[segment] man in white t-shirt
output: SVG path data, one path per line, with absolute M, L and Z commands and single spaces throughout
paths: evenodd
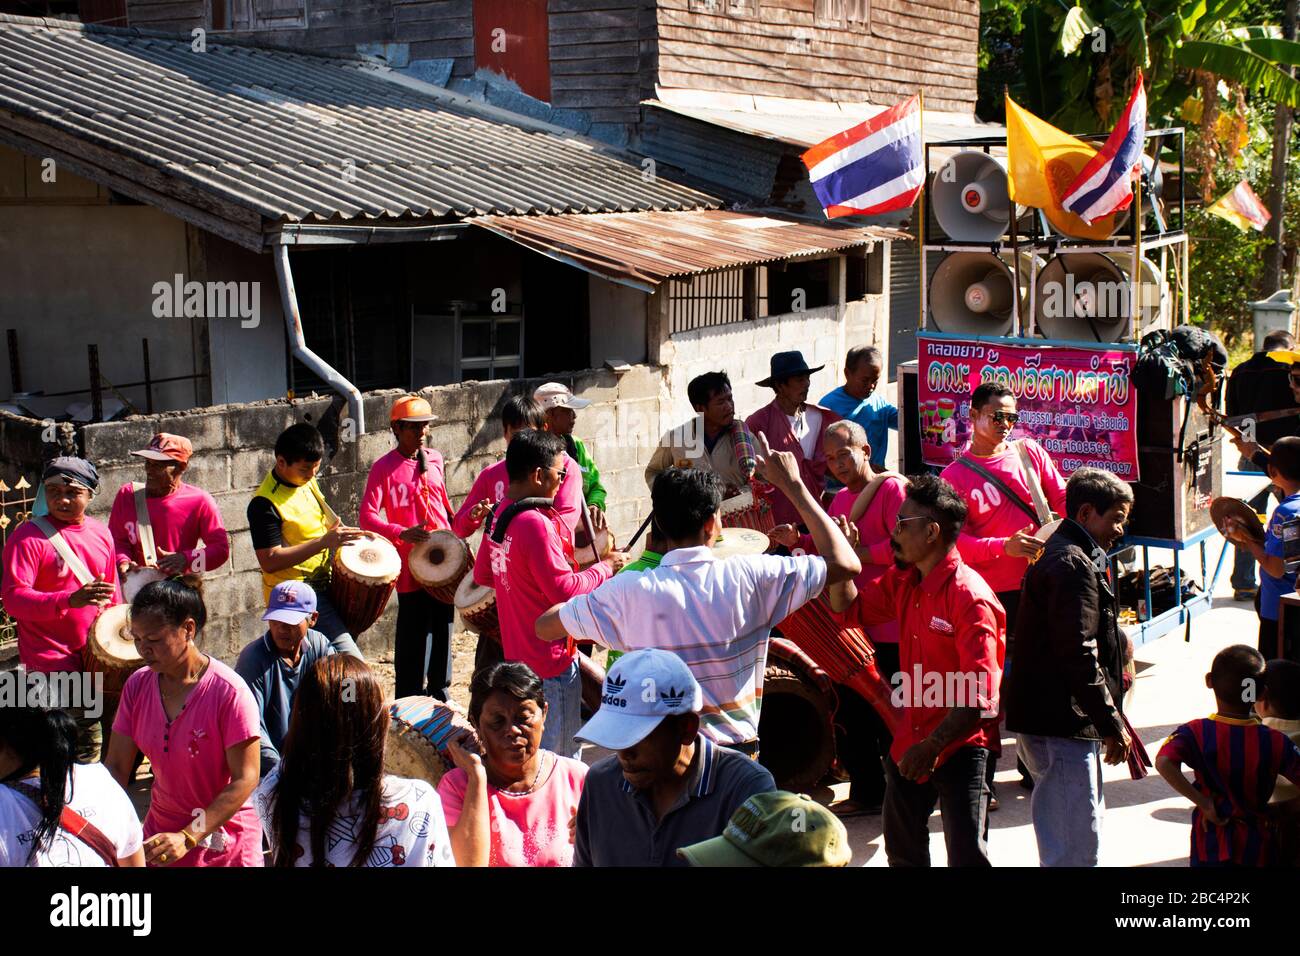
M 797 461 L 801 480 L 815 501 L 821 503 L 825 489 L 827 466 L 823 445 L 825 429 L 841 417 L 830 409 L 807 401 L 812 374 L 825 367 L 809 368 L 801 351 L 778 352 L 770 359 L 770 375 L 756 384 L 762 387 L 771 387 L 775 393 L 774 401 L 752 414 L 746 421 L 747 428 L 755 435 L 764 433 L 771 450 L 793 453 Z M 775 522 L 799 524 L 802 520 L 791 498 L 778 489 L 770 495 Z

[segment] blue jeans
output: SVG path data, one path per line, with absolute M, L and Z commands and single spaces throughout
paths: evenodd
M 577 758 L 581 747 L 575 742 L 574 737 L 581 727 L 581 683 L 579 666 L 575 658 L 563 674 L 543 680 L 543 689 L 548 709 L 540 747 L 563 756 Z
M 349 655 L 361 660 L 365 660 L 347 626 L 332 603 L 325 587 L 316 588 L 318 620 L 314 628 L 329 640 L 336 653 Z
M 1231 578 L 1231 586 L 1236 590 L 1248 590 L 1257 588 L 1256 569 L 1256 561 L 1246 548 L 1234 547 L 1234 560 Z M 1267 509 L 1271 488 L 1266 488 L 1246 502 L 1258 513 L 1265 513 Z M 1239 470 L 1263 474 L 1249 459 L 1242 458 L 1239 463 Z
M 1038 847 L 1041 867 L 1097 867 L 1099 862 L 1100 840 L 1104 802 L 1102 788 L 1101 741 L 1023 734 L 1017 734 L 1020 754 L 1034 780 L 1031 802 L 1031 816 Z

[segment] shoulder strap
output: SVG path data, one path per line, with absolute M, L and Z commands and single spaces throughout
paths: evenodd
M 859 494 L 851 508 L 849 519 L 851 523 L 855 523 L 861 519 L 879 491 L 889 478 L 901 478 L 902 476 L 892 472 L 884 472 L 874 476 Z
M 508 499 L 503 499 L 489 515 L 485 531 L 497 545 L 502 543 L 507 530 L 510 523 L 516 515 L 524 511 L 540 508 L 549 508 L 554 506 L 554 499 L 538 497 L 530 497 L 511 502 L 502 507 L 500 506 Z M 498 515 L 496 508 L 501 508 Z
M 1018 455 L 1025 474 L 1026 482 L 1030 490 L 1040 526 L 1048 523 L 1051 519 L 1051 512 L 1042 490 L 1034 464 L 1029 455 L 1025 441 L 1021 440 L 1015 443 Z
M 132 482 L 136 515 L 137 533 L 141 547 L 144 566 L 152 568 L 157 567 L 157 554 L 153 531 L 149 514 L 147 508 L 145 485 L 138 482 Z
M 31 520 L 39 528 L 81 585 L 85 585 L 96 580 L 80 557 L 73 551 L 59 530 L 54 527 L 45 516 L 34 516 Z
M 93 851 L 110 867 L 119 867 L 116 849 L 111 840 L 99 829 L 70 807 L 65 805 L 60 816 L 60 826 L 72 836 L 84 843 Z M 39 806 L 44 802 L 40 790 L 33 786 L 22 782 L 11 782 L 6 785 L 26 796 Z
M 1009 502 L 1033 520 L 1042 524 L 1039 520 L 1036 511 L 1015 492 L 1000 478 L 987 468 L 968 456 L 961 456 L 955 461 L 985 478 L 1006 495 Z
M 314 477 L 307 485 L 319 505 L 328 525 L 332 527 L 340 522 L 340 518 L 325 500 L 317 482 Z

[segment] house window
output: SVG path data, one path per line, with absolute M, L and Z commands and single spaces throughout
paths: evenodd
M 523 333 L 523 322 L 521 310 L 515 314 L 487 315 L 462 313 L 458 307 L 458 336 L 459 376 L 461 381 L 478 380 L 511 379 L 522 377 Z
M 212 29 L 216 31 L 242 32 L 292 28 L 306 28 L 308 24 L 307 0 L 211 0 L 210 7 Z
M 834 279 L 839 260 L 838 256 L 824 259 L 788 261 L 782 268 L 769 268 L 768 293 L 768 304 L 772 315 L 806 311 L 837 304 L 837 296 Z
M 870 0 L 815 0 L 815 21 L 818 25 L 842 27 L 852 25 L 866 27 L 870 20 Z
M 877 243 L 870 246 L 850 251 L 846 256 L 846 302 L 859 301 L 870 295 L 880 295 L 883 291 L 884 243 Z
M 702 274 L 683 280 L 670 280 L 668 291 L 669 327 L 670 334 L 755 319 L 767 315 L 768 285 L 767 270 L 764 266 Z
M 726 15 L 740 17 L 757 17 L 759 0 L 690 0 L 689 11 L 717 15 Z

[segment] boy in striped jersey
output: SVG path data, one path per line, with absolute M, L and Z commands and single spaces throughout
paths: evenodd
M 1178 792 L 1193 803 L 1190 866 L 1269 866 L 1274 856 L 1271 829 L 1264 824 L 1264 813 L 1279 775 L 1300 784 L 1300 749 L 1285 735 L 1266 726 L 1252 714 L 1251 707 L 1263 682 L 1265 661 L 1258 651 L 1246 645 L 1233 645 L 1217 653 L 1205 682 L 1216 697 L 1216 712 L 1209 717 L 1195 719 L 1177 728 L 1162 746 L 1155 763 L 1157 771 Z M 1194 771 L 1194 783 L 1187 780 L 1181 769 L 1185 763 Z

